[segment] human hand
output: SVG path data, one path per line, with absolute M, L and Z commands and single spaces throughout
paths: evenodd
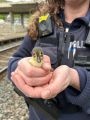
M 36 86 L 41 86 L 48 83 L 50 80 L 52 76 L 52 73 L 50 72 L 51 66 L 50 60 L 48 56 L 44 55 L 43 62 L 44 60 L 43 66 L 42 64 L 42 68 L 38 68 L 33 66 L 28 63 L 28 61 L 30 58 L 31 57 L 21 59 L 18 63 L 16 70 L 13 73 L 12 71 L 11 78 L 13 82 L 17 87 L 20 90 L 25 94 L 28 96 L 38 97 L 40 97 L 40 91 L 41 93 L 40 89 L 42 89 L 42 87 L 38 87 Z M 38 94 L 36 96 L 33 94 Z M 34 93 L 33 92 L 34 90 Z
M 51 80 L 47 86 L 45 87 L 44 88 L 41 94 L 41 97 L 45 99 L 50 99 L 54 97 L 58 94 L 64 90 L 70 85 L 71 85 L 72 81 L 70 71 L 71 70 L 68 66 L 64 65 L 61 66 L 55 69 L 55 71 L 53 73 L 52 79 Z

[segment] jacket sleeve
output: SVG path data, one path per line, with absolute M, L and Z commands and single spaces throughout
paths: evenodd
M 81 91 L 79 92 L 75 90 L 74 89 L 69 87 L 69 89 L 68 87 L 66 91 L 65 91 L 67 99 L 69 99 L 67 100 L 73 104 L 78 105 L 86 112 L 84 113 L 90 114 L 90 71 L 88 71 L 83 68 L 75 68 L 77 71 L 79 75 L 80 83 L 80 87 Z
M 19 48 L 16 52 L 16 54 L 15 52 L 9 61 L 8 64 L 8 76 L 9 80 L 11 76 L 11 72 L 12 72 L 16 69 L 18 61 L 23 58 L 26 57 L 27 57 L 31 56 L 31 52 L 33 47 L 35 43 L 35 41 L 33 41 L 29 38 L 30 37 L 26 35 L 24 38 L 22 43 Z
M 34 47 L 35 41 L 32 41 L 29 36 L 26 35 L 24 38 L 22 43 L 19 48 L 13 55 L 9 61 L 8 64 L 8 77 L 10 81 L 11 79 L 11 73 L 16 69 L 18 61 L 21 59 L 25 57 L 27 57 L 31 56 L 31 52 L 33 47 Z M 19 95 L 23 95 L 16 87 L 13 83 L 14 87 L 14 89 Z

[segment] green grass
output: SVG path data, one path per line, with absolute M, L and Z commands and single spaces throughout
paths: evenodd
M 0 19 L 6 20 L 5 19 L 5 15 L 0 15 Z

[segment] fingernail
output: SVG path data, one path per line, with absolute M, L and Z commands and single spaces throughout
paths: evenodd
M 47 90 L 42 93 L 42 98 L 45 98 L 43 99 L 50 97 L 50 90 Z

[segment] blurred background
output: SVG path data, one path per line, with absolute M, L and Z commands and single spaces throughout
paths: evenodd
M 37 5 L 41 3 L 41 2 L 45 0 L 0 0 L 0 120 L 28 120 L 28 110 L 23 98 L 24 97 L 19 96 L 13 91 L 13 87 L 11 82 L 8 79 L 7 75 L 7 71 L 8 61 L 12 55 L 18 48 L 22 42 L 23 41 L 23 37 L 26 35 L 28 27 L 29 21 L 29 19 L 32 15 L 35 10 L 36 12 Z

